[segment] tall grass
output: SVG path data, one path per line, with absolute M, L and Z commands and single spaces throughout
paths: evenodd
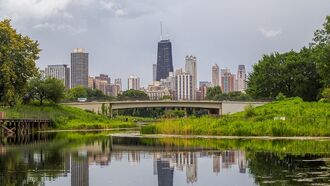
M 135 127 L 134 118 L 129 117 L 124 119 L 124 118 L 111 119 L 103 115 L 96 114 L 91 112 L 80 109 L 62 105 L 46 104 L 42 106 L 36 105 L 30 104 L 32 105 L 18 105 L 14 107 L 0 107 L 0 111 L 6 112 L 6 118 L 21 118 L 44 119 L 51 119 L 53 126 L 53 128 L 60 129 L 99 129 L 108 128 L 131 127 Z
M 158 123 L 144 127 L 140 131 L 145 134 L 152 133 L 191 135 L 210 135 L 243 136 L 330 136 L 330 103 L 308 102 L 304 102 L 298 98 L 281 101 L 277 101 L 255 108 L 247 108 L 245 111 L 231 115 L 227 115 L 220 118 L 217 118 L 206 116 L 199 118 L 165 119 Z

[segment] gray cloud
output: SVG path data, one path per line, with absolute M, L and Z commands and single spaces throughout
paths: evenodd
M 184 55 L 191 54 L 196 55 L 198 59 L 198 80 L 210 80 L 211 65 L 216 63 L 222 68 L 226 67 L 231 68 L 234 73 L 238 64 L 246 64 L 249 69 L 262 55 L 275 51 L 297 50 L 311 41 L 315 29 L 321 26 L 324 21 L 325 16 L 330 14 L 330 1 L 318 0 L 236 0 L 232 1 L 222 0 L 169 0 L 165 1 L 145 0 L 10 0 L 0 0 L 0 18 L 11 18 L 15 27 L 21 32 L 39 40 L 42 51 L 38 64 L 42 69 L 48 64 L 70 63 L 70 53 L 74 47 L 85 47 L 90 54 L 90 71 L 93 76 L 105 72 L 114 78 L 121 77 L 124 83 L 129 75 L 134 74 L 141 76 L 142 84 L 147 85 L 152 79 L 152 64 L 156 62 L 157 43 L 159 39 L 159 22 L 163 20 L 165 33 L 168 32 L 173 43 L 174 63 L 175 68 L 184 67 Z
M 282 32 L 282 30 L 281 29 L 275 30 L 269 30 L 261 27 L 260 29 L 259 29 L 262 34 L 267 38 L 273 38 L 279 36 Z

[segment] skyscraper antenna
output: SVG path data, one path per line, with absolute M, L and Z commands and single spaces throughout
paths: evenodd
M 167 28 L 166 39 L 166 40 L 170 40 L 170 36 L 169 31 Z
M 163 28 L 162 21 L 160 21 L 160 40 L 163 40 Z

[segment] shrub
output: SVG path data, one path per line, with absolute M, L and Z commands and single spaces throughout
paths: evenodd
M 244 110 L 245 112 L 245 116 L 248 118 L 252 117 L 256 115 L 255 107 L 253 105 L 249 104 L 250 105 L 245 106 Z
M 325 88 L 322 92 L 321 94 L 324 99 L 324 102 L 330 102 L 330 88 Z
M 146 125 L 148 126 L 143 126 L 141 129 L 141 133 L 144 134 L 156 134 L 157 133 L 157 129 L 155 125 Z
M 278 101 L 281 101 L 286 99 L 286 96 L 282 93 L 280 92 L 276 97 L 277 102 Z

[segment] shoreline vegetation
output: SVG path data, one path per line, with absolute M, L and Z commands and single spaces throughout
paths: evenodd
M 185 135 L 201 135 L 224 136 L 312 136 L 330 136 L 330 104 L 321 102 L 305 102 L 299 98 L 292 98 L 281 101 L 275 101 L 255 108 L 251 106 L 246 107 L 244 112 L 227 115 L 217 118 L 211 116 L 193 117 L 174 119 L 165 119 L 159 122 L 148 125 L 141 128 L 141 134 L 162 134 Z
M 13 107 L 0 107 L 0 112 L 6 112 L 6 118 L 26 118 L 47 119 L 51 120 L 52 126 L 50 130 L 56 129 L 57 130 L 82 129 L 98 129 L 121 128 L 130 128 L 137 127 L 136 122 L 146 120 L 143 118 L 132 117 L 126 116 L 120 116 L 116 118 L 111 119 L 104 115 L 98 114 L 80 109 L 63 105 L 53 104 L 45 104 L 41 106 L 34 104 L 30 104 L 26 105 L 17 105 Z
M 111 119 L 107 116 L 63 105 L 51 104 L 45 104 L 41 106 L 37 104 L 19 105 L 12 107 L 0 107 L 0 112 L 6 112 L 7 118 L 27 118 L 50 119 L 52 122 L 52 127 L 46 131 L 84 130 L 89 131 L 107 129 L 131 129 L 140 130 L 141 135 L 148 134 L 183 135 L 184 136 L 221 136 L 228 137 L 232 136 L 243 137 L 263 136 L 272 137 L 330 137 L 330 104 L 322 102 L 305 102 L 299 98 L 292 98 L 284 100 L 272 102 L 259 107 L 247 106 L 243 112 L 223 116 L 219 117 L 207 116 L 198 117 L 192 116 L 185 118 L 163 118 L 154 122 L 154 119 L 125 116 L 119 116 Z M 149 123 L 139 128 L 138 122 L 145 122 Z

